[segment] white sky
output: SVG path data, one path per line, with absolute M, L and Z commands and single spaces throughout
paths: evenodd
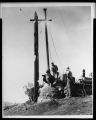
M 20 7 L 4 7 L 2 8 L 3 30 L 2 35 L 3 33 L 3 46 L 2 44 L 3 54 L 2 60 L 3 66 L 3 100 L 5 101 L 16 102 L 23 102 L 28 99 L 26 95 L 25 97 L 23 86 L 28 84 L 26 83 L 35 81 L 34 80 L 34 29 L 34 24 L 28 20 L 32 18 L 34 18 L 34 11 L 36 10 L 39 18 L 44 18 L 44 14 L 42 9 L 47 6 L 43 6 L 45 7 L 21 7 L 23 11 L 20 11 Z M 93 46 L 92 32 L 91 27 L 92 29 L 91 18 L 91 7 L 89 6 L 58 6 L 60 7 L 50 6 L 52 7 L 47 7 L 48 17 L 52 19 L 53 20 L 52 22 L 48 22 L 48 29 L 49 45 L 53 61 L 58 65 L 60 73 L 63 73 L 68 65 L 72 69 L 73 75 L 77 78 L 81 76 L 83 67 L 86 71 L 87 76 L 91 71 L 92 73 L 93 65 Z M 44 22 L 40 22 L 42 23 L 39 23 L 39 45 L 40 67 L 40 80 L 42 79 L 41 75 L 45 73 L 47 65 L 46 62 L 46 56 L 45 39 Z M 53 38 L 55 46 L 57 51 L 58 57 L 57 57 L 52 43 L 52 39 Z M 50 37 L 52 33 L 52 38 Z

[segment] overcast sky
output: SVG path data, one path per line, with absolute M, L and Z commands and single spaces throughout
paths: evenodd
M 21 102 L 23 102 L 28 99 L 26 95 L 25 97 L 23 86 L 28 84 L 26 83 L 30 82 L 34 82 L 34 22 L 30 22 L 30 18 L 34 18 L 34 11 L 36 11 L 38 15 L 39 18 L 44 18 L 44 16 L 43 7 L 20 7 L 8 7 L 4 7 L 2 8 L 3 30 L 3 48 L 3 55 L 2 59 L 3 67 L 3 97 L 4 101 Z M 53 22 L 48 22 L 48 34 L 50 51 L 51 55 L 50 56 L 50 60 L 53 60 L 55 64 L 57 64 L 61 73 L 65 72 L 67 66 L 69 66 L 73 73 L 73 74 L 76 78 L 80 77 L 82 73 L 82 69 L 85 69 L 87 75 L 91 72 L 93 68 L 92 64 L 93 58 L 93 53 L 92 52 L 93 48 L 92 44 L 93 44 L 91 29 L 92 26 L 91 21 L 91 7 L 89 6 L 63 6 L 57 7 L 53 6 L 51 7 L 47 7 L 47 13 L 49 20 L 51 17 L 52 21 Z M 40 62 L 39 60 L 40 66 L 40 80 L 42 79 L 41 75 L 44 74 L 47 68 L 46 57 L 45 39 L 44 22 L 40 22 L 39 25 L 39 50 Z M 54 44 L 53 46 L 52 40 L 53 38 Z M 55 45 L 56 51 L 55 53 L 54 45 Z

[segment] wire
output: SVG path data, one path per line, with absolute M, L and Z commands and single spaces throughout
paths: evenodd
M 64 21 L 63 23 L 64 20 L 63 17 L 62 12 L 60 12 L 58 11 L 59 16 L 60 14 L 61 20 L 62 22 L 65 27 Z
M 54 42 L 52 35 L 51 30 L 50 31 L 51 37 L 53 45 L 56 55 L 57 58 L 60 66 L 60 68 L 62 68 L 60 62 L 61 64 L 61 62 L 57 53 L 57 52 Z M 49 49 L 50 54 L 50 58 L 52 61 L 53 63 L 52 53 L 51 55 L 51 50 Z M 20 7 L 20 11 L 22 11 L 25 16 L 28 17 L 25 13 L 23 9 L 21 8 Z M 38 9 L 37 8 L 37 12 L 40 14 Z M 42 31 L 41 29 L 40 34 Z
M 50 31 L 51 37 L 53 46 L 56 54 L 56 58 L 57 57 L 60 68 L 62 69 L 61 65 L 62 67 L 61 63 L 60 65 L 61 62 L 57 53 L 57 52 L 54 42 L 52 35 L 51 30 Z
M 49 56 L 52 62 L 53 62 L 53 60 L 50 47 L 49 48 Z
M 53 40 L 52 33 L 51 34 L 52 42 L 54 47 L 57 58 L 60 66 L 62 69 L 60 62 L 61 64 L 61 62 L 57 53 L 57 51 Z

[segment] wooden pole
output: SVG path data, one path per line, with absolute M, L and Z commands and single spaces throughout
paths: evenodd
M 39 58 L 38 45 L 38 17 L 36 12 L 35 11 L 34 20 L 35 18 L 34 29 L 34 53 L 35 57 L 34 66 L 34 102 L 37 102 L 38 97 L 38 93 L 39 83 L 38 84 L 39 76 Z
M 35 57 L 34 64 L 34 102 L 37 102 L 38 97 L 39 83 L 38 84 L 39 76 L 39 58 L 38 45 L 38 23 L 39 19 L 38 21 L 38 16 L 36 12 L 34 14 L 34 19 L 30 19 L 30 21 L 35 21 L 34 24 L 34 53 Z
M 47 20 L 46 15 L 46 9 L 45 12 L 45 19 L 38 19 L 38 16 L 36 12 L 35 11 L 34 18 L 35 19 L 30 19 L 30 21 L 35 21 L 34 24 L 34 53 L 35 57 L 34 64 L 34 102 L 37 102 L 38 96 L 39 92 L 38 94 L 39 88 L 39 81 L 38 83 L 39 77 L 39 51 L 38 36 L 38 21 L 46 21 Z M 49 56 L 48 41 L 47 26 L 47 24 L 45 24 L 45 28 L 46 40 L 46 44 L 47 48 L 46 46 L 47 55 L 47 59 L 48 61 L 47 60 L 48 65 L 48 69 L 50 69 L 49 62 Z M 50 19 L 49 21 L 51 21 Z
M 49 55 L 49 50 L 48 37 L 47 24 L 47 22 L 45 22 L 45 31 L 46 43 L 46 48 L 47 60 L 47 68 L 50 72 L 50 68 Z M 45 21 L 47 21 L 47 12 L 46 14 L 47 8 L 42 9 L 44 10 L 45 14 Z

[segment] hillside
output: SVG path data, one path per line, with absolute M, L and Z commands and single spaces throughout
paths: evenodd
M 50 101 L 34 104 L 24 104 L 18 105 L 11 107 L 10 108 L 3 111 L 4 112 L 4 116 L 13 115 L 23 115 L 23 116 L 27 115 L 31 116 L 32 115 L 92 115 L 92 95 L 84 97 L 78 97 L 66 98 L 60 99 L 56 101 Z

